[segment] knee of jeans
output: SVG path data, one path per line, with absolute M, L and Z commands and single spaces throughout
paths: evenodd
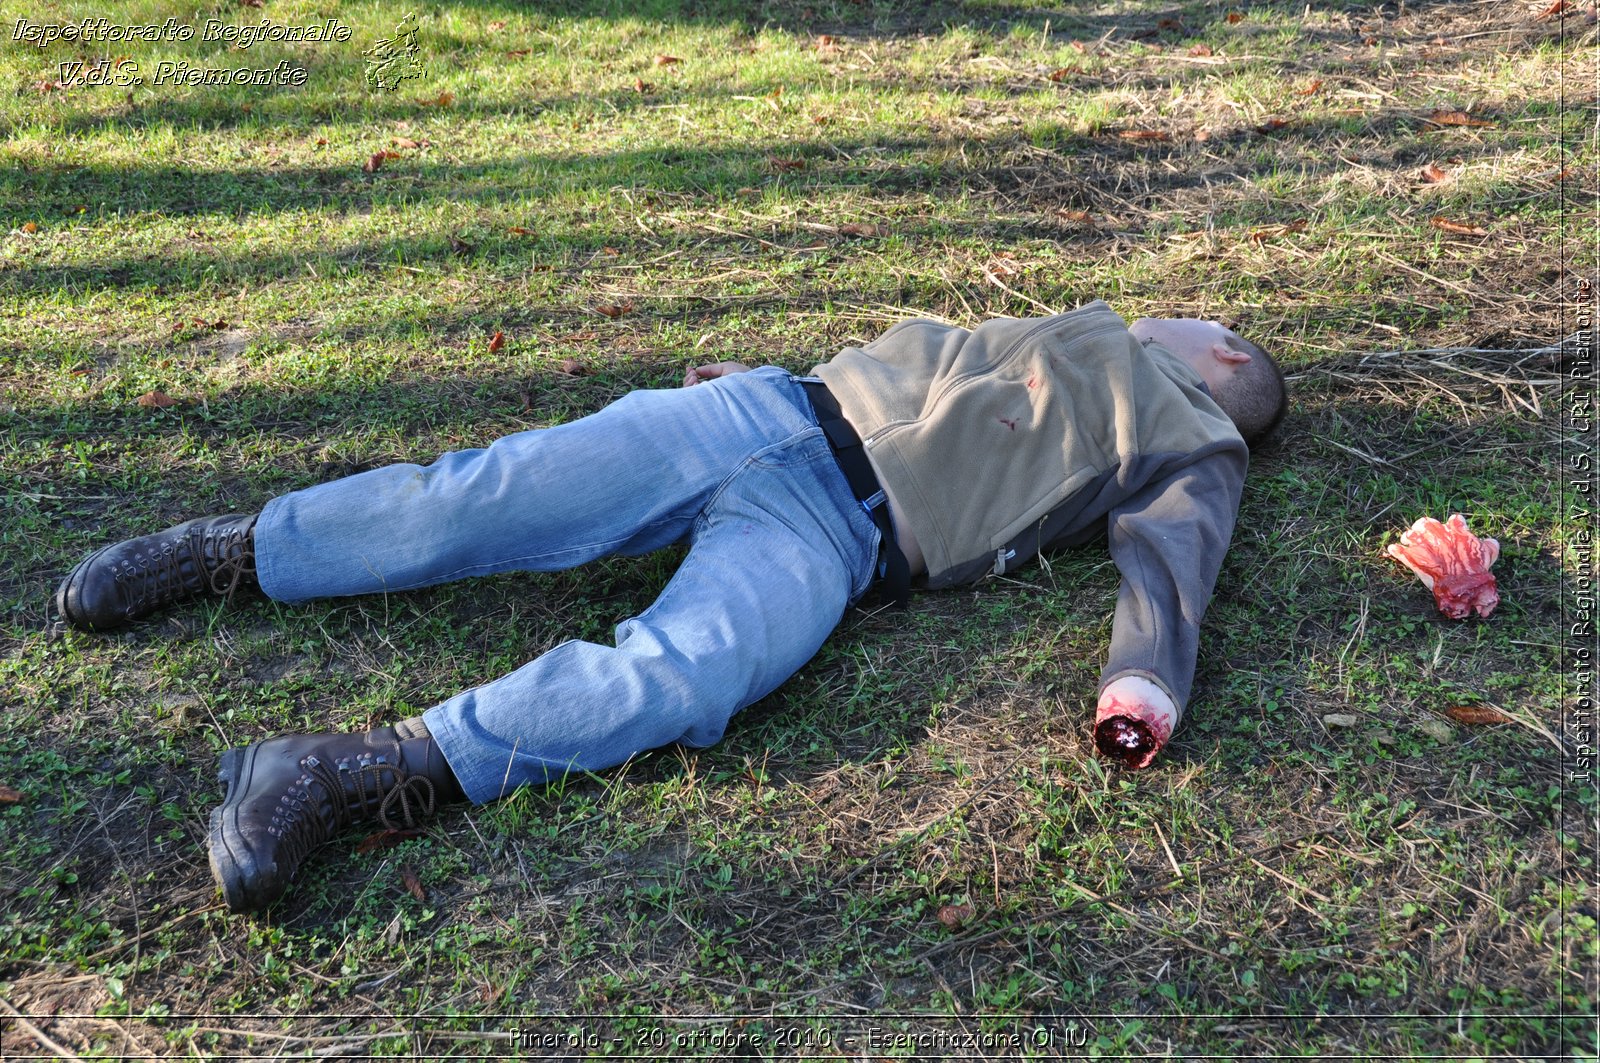
M 628 658 L 630 671 L 640 697 L 647 703 L 646 709 L 670 735 L 665 741 L 684 741 L 694 745 L 710 745 L 719 739 L 730 717 L 744 705 L 750 682 L 737 666 L 738 651 L 730 650 L 701 654 L 687 653 L 647 622 L 636 617 L 619 624 L 616 630 L 616 650 Z

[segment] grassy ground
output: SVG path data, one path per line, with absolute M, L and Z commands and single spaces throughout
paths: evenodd
M 1528 3 L 883 2 L 574 2 L 549 15 L 498 2 L 77 5 L 37 0 L 32 22 L 306 23 L 335 13 L 354 30 L 349 43 L 92 45 L 0 44 L 0 490 L 1 781 L 21 798 L 0 808 L 0 1030 L 5 1055 L 542 1055 L 558 1042 L 513 1039 L 512 1028 L 598 1037 L 563 1054 L 725 1055 L 728 1035 L 771 1055 L 930 1056 L 884 1033 L 1054 1031 L 1060 1053 L 1486 1057 L 1593 1053 L 1597 966 L 1593 778 L 1569 783 L 1560 597 L 1583 570 L 1579 522 L 1558 494 L 1565 335 L 1575 277 L 1594 274 L 1594 32 L 1579 3 L 1561 20 Z M 1129 775 L 1094 757 L 1088 732 L 1117 573 L 1094 548 L 968 590 L 919 597 L 908 615 L 858 611 L 790 685 L 742 714 L 717 748 L 661 751 L 624 768 L 443 817 L 422 837 L 364 852 L 359 831 L 327 848 L 265 919 L 222 912 L 203 855 L 216 752 L 270 733 L 398 720 L 574 636 L 598 639 L 653 599 L 676 557 L 607 563 L 578 574 L 497 578 L 382 599 L 194 606 L 107 638 L 52 629 L 47 599 L 59 575 L 93 546 L 391 461 L 421 458 L 581 415 L 634 388 L 673 385 L 689 363 L 732 358 L 802 369 L 912 313 L 962 323 L 1069 308 L 1100 296 L 1124 314 L 1216 315 L 1281 354 L 1293 374 L 1293 410 L 1279 445 L 1257 454 L 1235 543 L 1207 618 L 1192 713 L 1157 766 Z M 1489 621 L 1448 622 L 1383 549 L 1415 517 L 1458 510 L 1502 542 L 1502 607 Z M 216 67 L 302 65 L 304 87 L 53 87 L 59 63 L 100 54 Z M 414 9 L 426 74 L 391 93 L 367 89 L 361 52 Z M 1496 706 L 1511 722 L 1469 727 L 1446 714 L 1456 705 Z

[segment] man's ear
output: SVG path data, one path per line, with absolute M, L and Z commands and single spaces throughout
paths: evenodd
M 1212 345 L 1211 352 L 1218 361 L 1227 364 L 1242 366 L 1252 361 L 1252 356 L 1248 353 L 1230 348 L 1225 344 L 1219 342 Z

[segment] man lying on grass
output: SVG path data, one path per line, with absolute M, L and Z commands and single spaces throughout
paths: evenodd
M 846 348 L 809 378 L 727 362 L 689 369 L 682 389 L 636 391 L 589 417 L 443 456 L 427 467 L 399 463 L 272 499 L 259 514 L 206 518 L 101 549 L 76 566 L 57 591 L 56 606 L 67 622 L 90 631 L 117 628 L 183 599 L 254 585 L 277 601 L 397 591 L 510 570 L 559 571 L 608 554 L 635 555 L 687 541 L 687 557 L 651 608 L 617 626 L 614 646 L 569 640 L 508 675 L 457 695 L 417 717 L 364 733 L 282 736 L 227 751 L 220 760 L 226 798 L 210 817 L 210 866 L 232 910 L 260 910 L 281 896 L 309 851 L 356 819 L 410 827 L 439 801 L 487 802 L 574 771 L 600 771 L 670 742 L 703 747 L 719 740 L 731 715 L 774 690 L 813 656 L 850 606 L 875 584 L 902 604 L 915 577 L 938 589 L 1012 571 L 1046 546 L 1081 544 L 1104 532 L 1123 578 L 1098 702 L 1096 744 L 1131 767 L 1147 765 L 1178 723 L 1196 668 L 1198 629 L 1231 535 L 1252 443 L 1274 429 L 1287 406 L 1281 372 L 1270 357 L 1216 322 L 1141 318 L 1129 327 L 1104 302 L 1038 320 L 992 319 L 969 331 L 922 320 L 903 322 L 863 348 Z

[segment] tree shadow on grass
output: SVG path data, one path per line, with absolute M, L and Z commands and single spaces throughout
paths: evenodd
M 455 164 L 418 156 L 369 175 L 334 166 L 207 170 L 161 164 L 16 171 L 3 181 L 14 202 L 27 203 L 30 216 L 76 216 L 79 206 L 178 217 L 223 213 L 234 217 L 307 211 L 358 215 L 389 207 L 410 209 L 431 204 L 460 206 L 459 215 L 439 231 L 266 253 L 212 251 L 200 233 L 179 259 L 166 250 L 104 259 L 89 265 L 58 265 L 21 258 L 0 272 L 0 292 L 27 295 L 59 290 L 162 290 L 200 278 L 213 282 L 268 281 L 299 272 L 310 260 L 359 268 L 444 263 L 463 253 L 452 229 L 476 220 L 471 210 L 512 210 L 567 194 L 580 199 L 623 190 L 670 208 L 678 196 L 725 198 L 773 182 L 818 196 L 923 192 L 964 195 L 988 191 L 1021 197 L 1044 218 L 1002 218 L 995 224 L 1010 237 L 1060 239 L 1064 224 L 1051 211 L 1165 208 L 1191 195 L 1296 169 L 1303 179 L 1343 171 L 1351 165 L 1329 146 L 1374 133 L 1392 141 L 1396 133 L 1431 129 L 1426 119 L 1400 110 L 1365 117 L 1363 131 L 1331 121 L 1297 122 L 1276 129 L 1225 129 L 1205 143 L 1138 144 L 1118 139 L 1114 130 L 1093 137 L 1059 126 L 1037 129 L 1029 139 L 986 140 L 980 153 L 960 139 L 904 137 L 698 149 L 665 147 L 597 154 L 520 155 L 485 163 Z M 531 253 L 568 254 L 638 239 L 631 231 L 607 230 L 516 241 L 497 231 L 489 242 L 523 259 Z M 1429 153 L 1407 144 L 1361 152 L 1363 165 L 1402 168 L 1419 162 Z M 1452 147 L 1464 160 L 1494 154 L 1498 148 L 1480 142 Z M 920 226 L 948 232 L 962 225 L 923 220 Z M 1139 186 L 1126 186 L 1128 165 L 1137 165 Z M 919 225 L 895 225 L 895 234 L 913 237 Z
M 862 43 L 927 36 L 930 31 L 966 25 L 997 34 L 1024 33 L 1045 48 L 1083 39 L 1120 43 L 1137 42 L 1180 51 L 1208 39 L 1248 45 L 1254 37 L 1281 32 L 1259 17 L 1274 12 L 1295 16 L 1305 9 L 1298 1 L 1255 6 L 1252 17 L 1235 24 L 1231 12 L 1201 1 L 1132 3 L 1116 13 L 1086 12 L 1069 4 L 1051 7 L 978 2 L 929 3 L 925 0 L 879 0 L 875 3 L 836 3 L 826 7 L 807 0 L 780 0 L 755 6 L 724 0 L 705 3 L 666 0 L 641 6 L 608 2 L 567 4 L 549 15 L 563 19 L 626 19 L 660 27 L 723 25 L 743 33 L 774 28 L 807 39 L 824 32 Z M 313 84 L 347 83 L 352 92 L 335 98 L 316 97 L 301 90 L 250 88 L 248 100 L 225 89 L 180 96 L 128 94 L 127 103 L 104 111 L 55 113 L 62 96 L 44 95 L 32 116 L 0 124 L 0 136 L 39 124 L 66 135 L 91 134 L 99 130 L 215 130 L 241 126 L 301 130 L 320 123 L 384 123 L 424 119 L 438 113 L 437 91 L 365 92 L 359 53 L 361 40 L 284 54 L 308 71 Z M 1319 12 L 1368 16 L 1350 29 L 1296 28 L 1307 73 L 1335 77 L 1349 69 L 1345 58 L 1328 54 L 1331 49 L 1377 43 L 1371 31 L 1403 40 L 1433 40 L 1439 29 L 1428 16 L 1464 6 L 1447 0 L 1413 0 L 1394 15 L 1355 0 L 1317 4 Z M 455 106 L 475 114 L 605 109 L 618 112 L 734 92 L 670 92 L 652 98 L 624 89 L 600 94 L 541 93 L 535 84 L 525 93 L 462 96 Z M 519 51 L 517 46 L 547 48 L 546 35 L 440 28 L 429 30 L 430 46 L 442 55 Z M 1215 76 L 1210 68 L 1189 65 L 1116 83 L 1124 91 L 1169 90 Z M 1512 52 L 1560 37 L 1563 22 L 1548 18 L 1502 28 L 1501 52 Z M 484 25 L 527 16 L 523 8 L 498 2 L 452 4 L 452 8 L 477 9 Z M 81 58 L 75 44 L 61 42 L 37 51 L 42 71 L 53 63 Z M 1389 70 L 1421 69 L 1431 62 L 1426 56 L 1405 55 L 1383 59 Z M 740 85 L 738 92 L 762 94 L 782 86 L 782 79 L 757 79 Z M 646 68 L 618 67 L 621 82 Z M 934 81 L 959 90 L 964 82 L 947 76 Z M 1025 83 L 1030 91 L 1040 87 L 1036 77 Z M 184 23 L 190 11 L 175 14 Z M 214 61 L 196 54 L 195 62 Z

